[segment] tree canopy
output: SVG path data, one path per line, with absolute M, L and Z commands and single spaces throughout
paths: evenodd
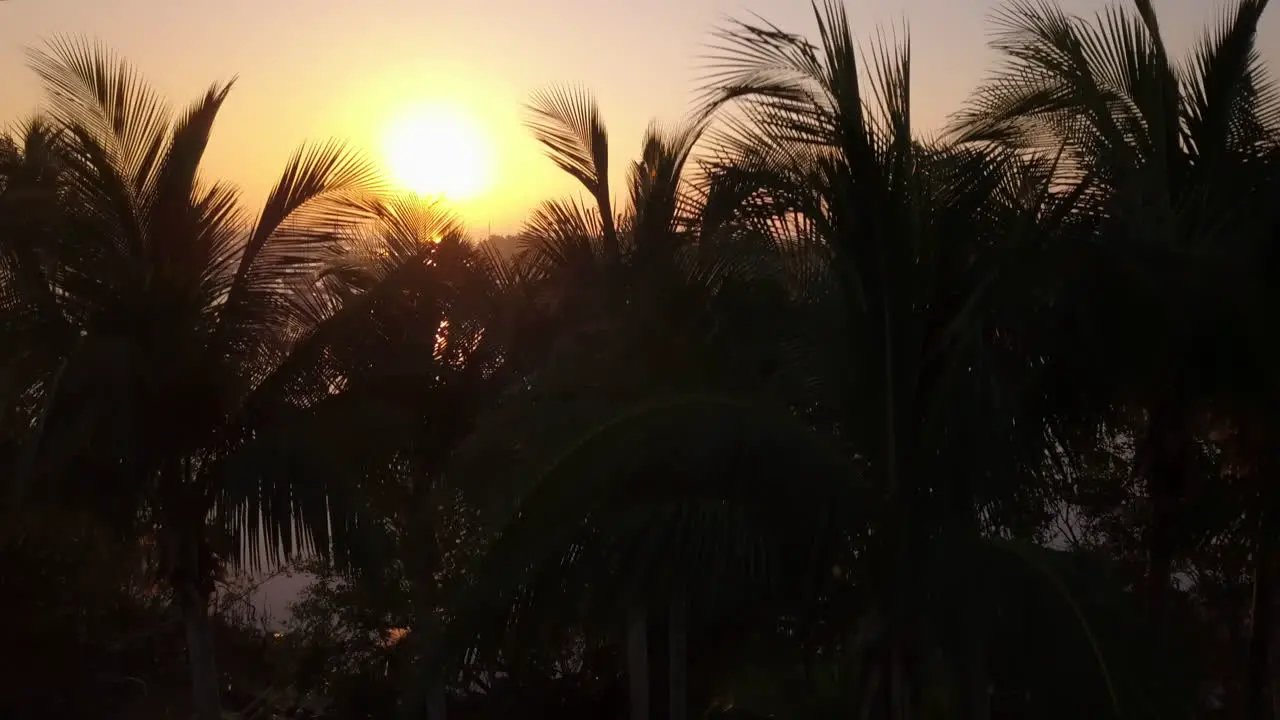
M 1280 92 L 1255 47 L 1265 0 L 1234 0 L 1184 59 L 1170 56 L 1150 0 L 1078 18 L 1048 0 L 1011 0 L 993 19 L 999 63 L 938 138 L 921 137 L 912 120 L 909 40 L 859 41 L 838 1 L 815 3 L 815 39 L 757 20 L 729 23 L 712 38 L 704 87 L 684 124 L 649 126 L 620 194 L 610 185 L 608 124 L 588 90 L 552 85 L 528 101 L 528 131 L 586 193 L 535 207 L 518 237 L 474 241 L 446 206 L 394 194 L 372 162 L 336 140 L 300 148 L 259 210 L 246 208 L 235 188 L 201 173 L 201 158 L 231 84 L 217 84 L 177 112 L 113 51 L 81 39 L 57 38 L 29 58 L 48 95 L 41 112 L 0 138 L 0 474 L 7 479 L 0 579 L 16 643 L 0 701 L 16 717 L 116 713 L 111 717 L 386 717 L 775 718 L 1274 718 L 1280 715 L 1280 494 L 1270 480 L 1280 465 L 1280 376 L 1268 361 L 1280 266 Z M 312 580 L 282 628 L 227 612 L 233 577 L 302 561 Z M 57 687 L 84 688 L 80 700 L 58 699 Z

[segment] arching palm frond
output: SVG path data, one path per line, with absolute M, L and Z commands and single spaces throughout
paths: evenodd
M 543 203 L 533 211 L 520 236 L 521 252 L 528 260 L 530 267 L 535 268 L 546 277 L 560 272 L 583 273 L 594 267 L 604 255 L 602 225 L 597 215 L 574 200 L 550 200 Z
M 49 43 L 47 50 L 29 51 L 30 64 L 45 85 L 49 95 L 49 115 L 60 125 L 81 130 L 85 136 L 79 140 L 91 144 L 127 185 L 130 192 L 140 194 L 152 186 L 162 159 L 172 119 L 169 107 L 145 82 L 132 66 L 102 44 L 71 37 L 59 37 Z
M 1280 89 L 1261 62 L 1256 45 L 1258 23 L 1268 3 L 1264 0 L 1246 0 L 1238 3 L 1233 14 L 1226 9 L 1218 26 L 1207 31 L 1182 68 L 1182 91 L 1181 122 L 1184 135 L 1182 141 L 1194 173 L 1211 178 L 1228 172 L 1240 175 L 1238 186 L 1267 182 L 1268 164 L 1266 156 L 1280 146 Z M 1254 185 L 1253 191 L 1268 192 Z
M 1056 152 L 1065 133 L 1075 133 L 1081 141 L 1065 148 L 1071 161 L 1062 170 L 1084 173 L 1099 160 L 1122 163 L 1136 151 L 1135 142 L 1149 140 L 1135 97 L 1149 100 L 1154 94 L 1160 106 L 1149 110 L 1163 114 L 1163 74 L 1152 66 L 1156 53 L 1142 19 L 1111 7 L 1092 28 L 1047 2 L 1026 0 L 1009 5 L 997 15 L 997 35 L 993 45 L 1009 58 L 1002 70 L 979 90 L 972 108 L 956 116 L 953 127 L 960 141 L 1002 141 L 1044 152 Z
M 444 243 L 448 242 L 450 247 L 457 244 L 463 236 L 462 224 L 446 207 L 434 202 L 425 202 L 413 196 L 398 196 L 382 204 L 376 211 L 376 221 L 351 229 L 337 250 L 339 259 L 336 265 L 331 264 L 328 269 L 335 269 L 351 262 L 368 266 L 371 273 L 369 279 L 375 281 L 385 276 L 386 272 L 407 262 L 420 261 L 424 252 L 439 254 Z
M 198 273 L 195 282 L 213 293 L 200 301 L 209 307 L 222 299 L 218 296 L 229 276 L 226 261 L 235 248 L 231 235 L 201 231 L 207 227 L 199 221 L 214 221 L 215 227 L 226 221 L 239 218 L 202 215 L 192 211 L 199 207 L 199 170 L 218 112 L 233 86 L 229 84 L 211 87 L 174 125 L 151 185 L 139 197 L 148 237 L 154 238 L 152 264 L 171 273 Z
M 239 189 L 227 183 L 206 184 L 196 186 L 190 201 L 196 237 L 194 243 L 196 250 L 193 261 L 200 269 L 201 296 L 210 314 L 209 325 L 214 324 L 234 272 L 244 239 L 244 229 L 248 220 L 242 204 Z
M 377 214 L 377 204 L 371 200 L 381 188 L 380 172 L 370 160 L 341 143 L 331 142 L 300 149 L 290 160 L 236 258 L 234 270 L 219 308 L 217 334 L 210 346 L 230 354 L 231 362 L 241 366 L 240 376 L 253 385 L 259 380 L 264 366 L 254 339 L 271 338 L 289 297 L 298 284 L 322 269 L 323 262 L 333 254 L 347 231 Z
M 999 33 L 993 46 L 1006 57 L 1005 65 L 980 89 L 970 108 L 954 117 L 953 130 L 960 141 L 999 141 L 1048 154 L 1065 150 L 1067 160 L 1060 168 L 1067 180 L 1080 180 L 1086 174 L 1111 186 L 1139 182 L 1160 183 L 1159 175 L 1172 185 L 1167 191 L 1175 194 L 1192 164 L 1204 165 L 1210 157 L 1220 157 L 1229 146 L 1242 149 L 1266 142 L 1280 119 L 1275 89 L 1260 65 L 1254 44 L 1258 21 L 1268 3 L 1245 0 L 1225 12 L 1219 28 L 1205 35 L 1187 63 L 1179 65 L 1168 56 L 1151 3 L 1139 1 L 1136 13 L 1112 5 L 1091 22 L 1070 16 L 1049 2 L 1026 0 L 1009 4 L 998 15 Z M 1192 161 L 1204 147 L 1205 162 Z
M 608 184 L 608 137 L 595 100 L 589 93 L 577 89 L 563 88 L 545 90 L 534 94 L 528 105 L 533 117 L 527 123 L 537 140 L 547 148 L 550 156 L 563 170 L 579 180 L 588 191 L 595 195 Z
M 641 159 L 631 165 L 629 175 L 630 195 L 632 216 L 627 230 L 638 245 L 673 235 L 687 226 L 689 219 L 697 217 L 697 210 L 688 193 L 685 176 L 686 168 L 703 131 L 703 125 L 696 123 L 668 131 L 652 123 L 646 131 Z
M 601 119 L 595 99 L 585 91 L 566 88 L 544 90 L 535 94 L 528 105 L 533 117 L 527 123 L 537 140 L 545 146 L 550 158 L 560 167 L 581 182 L 597 203 L 604 240 L 604 251 L 609 262 L 615 262 L 620 255 L 609 184 L 609 149 L 607 132 Z
M 152 187 L 172 125 L 170 109 L 127 63 L 101 45 L 63 37 L 50 43 L 48 50 L 30 50 L 29 63 L 46 86 L 47 114 L 60 129 L 63 137 L 62 161 L 66 169 L 65 182 L 77 203 L 94 209 L 84 217 L 96 225 L 93 231 L 101 241 L 76 248 L 83 255 L 75 264 L 96 267 L 98 272 L 120 277 L 150 252 L 140 197 Z

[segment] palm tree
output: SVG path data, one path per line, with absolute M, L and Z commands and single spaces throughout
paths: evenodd
M 394 292 L 405 273 L 387 273 L 376 287 L 354 294 L 322 271 L 343 246 L 351 229 L 383 211 L 365 199 L 379 187 L 374 167 L 337 143 L 308 147 L 294 155 L 257 218 L 246 217 L 233 187 L 201 179 L 198 168 L 215 120 L 232 84 L 217 84 L 176 117 L 129 65 L 101 47 L 61 39 L 31 54 L 31 65 L 46 85 L 60 209 L 40 232 L 7 231 L 18 216 L 4 215 L 2 318 L 5 376 L 28 423 L 18 475 L 28 500 L 88 506 L 127 543 L 153 534 L 158 550 L 156 564 L 186 625 L 195 709 L 202 720 L 220 718 L 219 689 L 207 607 L 220 562 L 239 560 L 256 563 L 305 546 L 323 553 L 346 539 L 355 509 L 337 502 L 347 479 L 330 472 L 309 473 L 311 448 L 283 446 L 273 453 L 263 453 L 263 441 L 341 401 L 347 383 L 339 352 L 367 332 L 375 299 Z M 9 174 L 4 195 L 35 187 L 19 174 Z
M 751 483 L 780 482 L 797 457 L 833 458 L 783 407 L 768 411 L 771 349 L 760 341 L 785 317 L 750 317 L 746 303 L 773 279 L 749 273 L 751 263 L 711 248 L 711 242 L 738 247 L 729 220 L 713 224 L 702 211 L 703 191 L 691 181 L 690 157 L 703 127 L 698 123 L 668 132 L 651 125 L 641 158 L 629 172 L 629 202 L 615 217 L 608 198 L 606 134 L 591 96 L 575 91 L 552 91 L 534 96 L 531 126 L 555 162 L 581 180 L 596 201 L 594 208 L 558 200 L 542 205 L 526 227 L 519 263 L 554 333 L 544 355 L 500 409 L 486 418 L 472 448 L 487 470 L 463 460 L 466 477 L 506 477 L 524 471 L 532 481 L 500 488 L 516 495 L 489 560 L 491 577 L 518 579 L 516 625 L 583 622 L 599 631 L 623 615 L 632 718 L 648 718 L 650 689 L 648 640 L 655 610 L 669 620 L 668 694 L 673 718 L 687 714 L 685 629 L 693 618 L 712 616 L 725 586 L 742 589 L 776 570 L 756 564 L 762 554 L 774 553 L 781 529 L 811 518 L 809 533 L 828 509 L 817 501 L 802 513 L 793 505 L 813 484 L 796 481 L 768 509 L 753 503 Z M 512 582 L 481 586 L 509 600 Z M 568 607 L 568 617 L 551 620 L 546 612 Z M 686 538 L 668 544 L 663 533 Z M 707 556 L 707 542 L 723 549 Z M 517 457 L 494 450 L 516 448 Z
M 509 385 L 511 368 L 518 368 L 520 347 L 512 323 L 513 300 L 521 299 L 510 286 L 512 267 L 491 249 L 467 242 L 459 225 L 447 212 L 409 200 L 394 203 L 334 269 L 347 285 L 358 288 L 400 288 L 377 305 L 371 319 L 376 329 L 366 342 L 352 343 L 342 349 L 348 397 L 359 399 L 361 407 L 338 407 L 310 438 L 325 437 L 338 442 L 352 422 L 376 428 L 375 435 L 360 443 L 349 472 L 369 480 L 362 493 L 380 508 L 369 514 L 387 519 L 412 594 L 414 618 L 407 641 L 417 649 L 414 655 L 425 673 L 424 698 L 411 696 L 405 709 L 415 715 L 424 703 L 427 717 L 434 720 L 446 717 L 445 686 L 454 659 L 445 652 L 445 626 L 457 610 L 450 602 L 458 579 L 459 549 L 449 543 L 468 532 L 466 507 L 457 504 L 445 472 L 458 445 L 470 434 L 477 417 Z M 389 558 L 371 558 L 376 564 Z
M 964 151 L 923 145 L 910 137 L 904 58 L 880 57 L 879 112 L 863 109 L 852 42 L 841 10 L 820 12 L 826 56 L 801 39 L 767 27 L 742 26 L 726 36 L 730 50 L 707 115 L 734 103 L 747 121 L 726 120 L 712 149 L 717 160 L 701 185 L 679 184 L 680 175 L 649 172 L 649 177 L 674 178 L 673 207 L 692 207 L 683 222 L 629 235 L 644 224 L 624 216 L 618 222 L 618 261 L 609 253 L 608 206 L 547 205 L 531 226 L 529 257 L 587 291 L 572 304 L 612 336 L 594 335 L 588 352 L 555 357 L 572 384 L 541 370 L 534 391 L 554 395 L 562 386 L 587 387 L 595 410 L 579 417 L 557 402 L 553 416 L 573 428 L 570 444 L 523 439 L 522 446 L 555 448 L 490 559 L 505 572 L 550 569 L 525 587 L 558 587 L 582 573 L 627 598 L 633 717 L 647 714 L 645 588 L 673 589 L 674 578 L 646 574 L 644 558 L 662 557 L 687 576 L 786 547 L 819 547 L 826 561 L 838 557 L 832 537 L 874 537 L 879 546 L 858 549 L 875 581 L 870 624 L 893 625 L 896 679 L 905 680 L 907 644 L 923 615 L 906 609 L 925 590 L 902 573 L 945 550 L 974 546 L 983 522 L 998 527 L 1016 474 L 1035 470 L 1042 447 L 1038 422 L 1017 425 L 1004 397 L 990 395 L 995 363 L 1010 362 L 1017 317 L 1001 311 L 1026 292 L 1003 268 L 1039 248 L 1018 245 L 1044 216 L 1061 221 L 1072 201 L 1048 194 L 1046 163 L 1022 161 L 1010 153 Z M 604 173 L 581 168 L 605 136 L 590 102 L 543 104 L 580 109 L 548 128 L 557 113 L 541 108 L 537 130 L 562 166 L 576 168 L 595 197 Z M 729 302 L 743 282 L 757 292 L 754 319 L 768 330 L 749 345 L 734 331 L 701 336 L 695 309 Z M 871 527 L 866 515 L 846 516 L 830 535 L 820 531 L 832 517 L 811 512 L 823 497 L 834 508 L 847 508 L 869 482 L 887 497 L 888 520 Z M 642 550 L 667 524 L 641 510 L 640 498 L 661 500 L 681 521 L 665 534 L 702 540 L 719 555 L 679 545 Z M 679 296 L 681 268 L 715 268 L 710 294 L 655 307 L 654 295 Z M 902 712 L 908 698 L 876 699 L 895 683 L 871 676 L 865 698 L 875 707 Z M 713 498 L 752 519 L 744 524 L 695 514 L 700 501 Z M 805 522 L 777 526 L 759 502 L 764 499 Z M 745 306 L 706 315 L 710 327 L 732 326 Z M 979 713 L 987 684 L 975 675 L 973 705 Z M 803 466 L 810 482 L 779 485 Z M 555 433 L 543 409 L 536 432 Z M 727 363 L 729 347 L 748 358 L 742 365 Z M 678 146 L 687 159 L 697 134 Z M 691 599 L 710 587 L 686 588 Z M 842 449 L 828 448 L 832 430 Z M 739 585 L 750 573 L 730 574 Z
M 978 92 L 970 108 L 956 118 L 954 131 L 960 142 L 998 143 L 1020 152 L 1061 153 L 1058 181 L 1089 186 L 1087 212 L 1096 232 L 1075 247 L 1067 303 L 1069 333 L 1063 339 L 1076 347 L 1064 360 L 1077 366 L 1066 372 L 1095 387 L 1077 389 L 1100 403 L 1135 407 L 1146 416 L 1134 470 L 1145 481 L 1152 511 L 1146 539 L 1148 562 L 1146 596 L 1149 613 L 1157 623 L 1167 612 L 1169 582 L 1185 540 L 1178 529 L 1189 508 L 1187 465 L 1196 448 L 1196 435 L 1233 372 L 1217 359 L 1248 356 L 1247 338 L 1227 332 L 1221 317 L 1249 317 L 1251 272 L 1269 214 L 1261 211 L 1275 187 L 1275 165 L 1264 161 L 1280 138 L 1280 95 L 1267 77 L 1255 47 L 1256 30 L 1267 0 L 1238 1 L 1181 64 L 1169 56 L 1150 0 L 1136 0 L 1136 13 L 1112 7 L 1091 21 L 1072 17 L 1048 2 L 1025 0 L 1009 4 L 1000 15 L 996 46 L 1007 63 Z
M 57 230 L 60 213 L 59 180 L 60 170 L 55 151 L 58 135 L 44 119 L 35 118 L 18 127 L 13 136 L 0 137 L 0 224 L 0 237 L 6 238 L 0 249 L 0 320 L 5 339 L 12 343 L 9 352 L 22 351 L 44 331 L 38 309 L 54 302 L 38 275 L 32 283 L 23 283 L 24 276 L 15 270 L 19 267 L 37 267 L 39 263 L 39 247 Z M 16 451 L 23 428 L 33 422 L 32 404 L 29 397 L 23 402 L 6 402 L 0 409 L 0 431 L 6 456 Z M 5 398 L 19 398 L 26 389 L 9 381 L 2 388 Z
M 723 33 L 713 61 L 706 111 L 725 114 L 713 152 L 717 159 L 713 190 L 736 200 L 740 215 L 774 237 L 783 267 L 796 269 L 791 285 L 809 309 L 792 362 L 808 379 L 793 405 L 833 427 L 858 473 L 843 480 L 864 485 L 877 504 L 866 525 L 845 530 L 859 542 L 852 574 L 860 602 L 857 690 L 849 701 L 877 716 L 904 717 L 944 702 L 948 714 L 987 718 L 991 712 L 990 629 L 1002 613 L 1018 611 L 1014 579 L 1031 567 L 1046 573 L 1058 560 L 1018 540 L 1033 539 L 1023 518 L 1040 513 L 1033 479 L 1045 472 L 1052 436 L 1035 398 L 1022 392 L 1040 372 L 1033 326 L 1051 298 L 1040 291 L 1059 255 L 1060 240 L 1082 231 L 1075 211 L 1088 184 L 1057 188 L 1052 183 L 1060 161 L 1050 156 L 1025 156 L 997 146 L 962 147 L 915 138 L 911 127 L 909 45 L 882 44 L 861 56 L 840 5 L 815 6 L 820 44 L 764 23 L 735 25 Z M 1067 593 L 1060 608 L 1075 607 Z
M 565 89 L 544 91 L 533 96 L 529 126 L 555 163 L 579 181 L 595 200 L 594 212 L 575 203 L 551 201 L 538 208 L 523 235 L 523 258 L 545 284 L 552 285 L 558 316 L 598 338 L 612 323 L 627 322 L 619 311 L 651 288 L 631 272 L 645 261 L 638 256 L 658 243 L 679 244 L 686 229 L 680 223 L 679 208 L 681 175 L 696 136 L 696 129 L 666 137 L 653 125 L 646 136 L 643 160 L 631 167 L 631 204 L 619 218 L 614 215 L 609 179 L 609 149 L 607 133 L 593 97 L 583 92 Z M 646 605 L 634 602 L 626 611 L 626 644 L 631 718 L 649 717 L 648 616 Z M 577 314 L 581 308 L 593 314 L 584 318 Z

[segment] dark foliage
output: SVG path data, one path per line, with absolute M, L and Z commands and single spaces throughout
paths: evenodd
M 244 212 L 233 189 L 199 175 L 200 158 L 230 84 L 213 86 L 184 113 L 172 113 L 128 65 L 100 47 L 60 39 L 30 60 L 51 93 L 44 113 L 0 141 L 0 473 L 9 481 L 0 568 L 7 654 L 0 709 L 6 717 L 252 717 L 663 718 L 1275 719 L 1280 702 L 1279 377 L 1271 363 L 1280 222 L 1280 93 L 1254 47 L 1265 0 L 1236 0 L 1183 61 L 1170 57 L 1149 0 L 1081 19 L 1044 0 L 1013 0 L 995 16 L 1000 63 L 939 140 L 913 133 L 909 42 L 857 43 L 840 4 L 818 3 L 815 42 L 761 22 L 730 24 L 714 39 L 702 96 L 687 124 L 648 129 L 620 193 L 611 184 L 607 124 L 588 91 L 553 87 L 532 97 L 528 126 L 551 160 L 583 186 L 585 199 L 539 205 L 518 237 L 472 242 L 443 208 L 389 195 L 373 166 L 334 143 L 300 150 L 259 213 Z M 304 555 L 312 582 L 279 630 L 220 612 L 232 577 Z

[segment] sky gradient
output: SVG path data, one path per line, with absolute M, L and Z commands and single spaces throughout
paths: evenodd
M 241 185 L 248 200 L 260 200 L 291 152 L 303 141 L 342 137 L 377 153 L 387 126 L 405 109 L 422 102 L 449 103 L 474 118 L 495 159 L 494 182 L 485 195 L 460 204 L 459 211 L 476 231 L 513 232 L 537 200 L 578 190 L 546 160 L 521 126 L 522 103 L 537 89 L 556 83 L 580 84 L 596 92 L 611 136 L 611 168 L 619 175 L 638 150 L 642 131 L 650 119 L 678 120 L 689 105 L 713 30 L 730 17 L 747 18 L 754 12 L 788 30 L 810 33 L 815 26 L 806 0 L 487 0 L 225 0 L 217 4 L 148 0 L 11 0 L 0 4 L 0 122 L 6 125 L 30 113 L 40 102 L 39 84 L 26 66 L 24 50 L 58 34 L 78 34 L 102 40 L 129 59 L 175 104 L 186 104 L 214 81 L 239 78 L 217 126 L 206 162 L 206 173 Z M 846 4 L 858 34 L 864 37 L 882 27 L 910 25 L 913 49 L 913 110 L 920 129 L 936 129 L 962 102 L 994 59 L 986 45 L 994 0 L 852 0 Z M 1221 4 L 1186 0 L 1155 0 L 1171 49 L 1181 52 L 1220 11 Z M 1274 63 L 1280 43 L 1280 9 L 1269 13 L 1260 34 L 1266 57 Z M 1105 5 L 1104 0 L 1061 0 L 1067 10 L 1090 12 Z

